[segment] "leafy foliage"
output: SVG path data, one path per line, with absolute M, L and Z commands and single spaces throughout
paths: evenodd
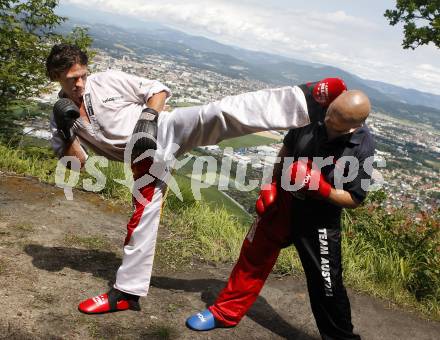
M 440 0 L 397 0 L 396 9 L 392 10 L 386 10 L 384 15 L 389 21 L 390 25 L 395 25 L 400 22 L 404 23 L 404 34 L 405 36 L 402 45 L 404 49 L 414 49 L 421 45 L 424 45 L 433 42 L 436 46 L 440 48 Z
M 92 41 L 87 33 L 87 29 L 76 27 L 68 36 L 64 37 L 54 33 L 54 28 L 67 19 L 57 15 L 53 12 L 58 4 L 58 0 L 0 0 L 0 62 L 2 66 L 0 70 L 0 134 L 9 136 L 20 130 L 16 123 L 17 117 L 11 114 L 11 106 L 18 102 L 37 95 L 45 89 L 49 82 L 46 76 L 45 65 L 45 60 L 53 44 L 63 41 L 77 44 L 82 48 L 88 49 Z
M 51 30 L 64 19 L 52 13 L 57 3 L 58 2 L 52 0 L 46 1 L 32 1 L 20 2 L 16 0 L 0 1 L 1 7 L 0 18 L 1 22 L 0 31 L 0 43 L 2 47 L 0 56 L 2 64 L 0 76 L 0 89 L 1 93 L 0 102 L 2 107 L 14 100 L 28 97 L 36 94 L 46 82 L 45 80 L 44 61 L 48 51 L 50 39 L 53 37 Z
M 428 213 L 422 212 L 417 213 L 403 209 L 388 211 L 381 207 L 381 203 L 386 199 L 386 194 L 382 191 L 370 194 L 368 202 L 358 209 L 345 211 L 344 227 L 345 231 L 345 250 L 351 254 L 346 260 L 349 268 L 353 268 L 349 262 L 356 262 L 358 275 L 379 284 L 388 283 L 408 292 L 418 301 L 430 300 L 435 301 L 440 301 L 440 227 L 439 219 L 440 215 L 438 208 Z

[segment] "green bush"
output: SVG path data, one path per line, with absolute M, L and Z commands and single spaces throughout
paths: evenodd
M 380 206 L 385 197 L 383 192 L 372 194 L 368 202 L 358 209 L 344 211 L 344 238 L 343 243 L 345 274 L 348 281 L 363 289 L 381 296 L 401 301 L 413 299 L 425 306 L 426 312 L 438 318 L 440 310 L 438 304 L 440 300 L 440 248 L 439 215 L 438 209 L 429 214 L 401 209 L 387 211 Z

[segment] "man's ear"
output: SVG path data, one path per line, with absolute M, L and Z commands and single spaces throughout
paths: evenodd
M 53 82 L 59 82 L 60 80 L 60 75 L 57 73 L 53 73 L 55 74 L 51 74 L 49 77 L 50 81 Z

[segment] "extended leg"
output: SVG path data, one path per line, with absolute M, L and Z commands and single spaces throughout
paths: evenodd
M 197 330 L 208 330 L 219 326 L 228 327 L 237 325 L 250 308 L 257 298 L 283 247 L 289 244 L 291 237 L 289 218 L 290 216 L 288 208 L 291 198 L 289 193 L 283 192 L 277 204 L 277 210 L 269 212 L 256 219 L 243 243 L 239 258 L 231 274 L 226 287 L 222 290 L 214 304 L 206 311 L 194 315 L 187 320 L 187 325 L 191 328 Z
M 301 89 L 295 86 L 264 90 L 226 97 L 216 102 L 201 106 L 182 108 L 178 108 L 168 113 L 164 113 L 159 116 L 158 127 L 158 142 L 157 159 L 169 160 L 169 156 L 178 156 L 197 146 L 216 144 L 222 140 L 260 131 L 295 128 L 307 125 L 310 122 L 305 98 Z M 180 148 L 177 152 L 173 149 L 176 145 Z
M 257 219 L 243 243 L 239 258 L 232 271 L 226 287 L 222 290 L 214 304 L 208 308 L 217 320 L 224 326 L 236 326 L 258 297 L 261 290 L 278 257 L 281 247 L 278 243 L 268 239 L 262 229 L 265 227 L 263 221 Z M 256 234 L 252 235 L 253 231 Z

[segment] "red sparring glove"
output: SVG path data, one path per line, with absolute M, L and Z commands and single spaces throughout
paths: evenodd
M 291 177 L 291 183 L 296 183 L 300 180 L 302 182 L 300 191 L 308 191 L 317 195 L 323 198 L 327 198 L 330 194 L 331 190 L 331 186 L 326 180 L 322 174 L 319 170 L 313 168 L 312 162 L 305 162 L 300 160 L 293 163 L 290 168 Z M 309 187 L 313 180 L 316 184 L 316 178 L 318 178 L 318 189 L 310 189 Z
M 265 213 L 275 208 L 275 203 L 277 196 L 277 187 L 276 183 L 272 183 L 268 184 L 263 185 L 258 198 L 256 202 L 256 211 L 257 213 L 260 217 Z
M 343 92 L 347 90 L 347 88 L 344 82 L 341 78 L 326 78 L 321 80 L 313 87 L 312 94 L 314 99 L 322 106 L 326 107 Z

